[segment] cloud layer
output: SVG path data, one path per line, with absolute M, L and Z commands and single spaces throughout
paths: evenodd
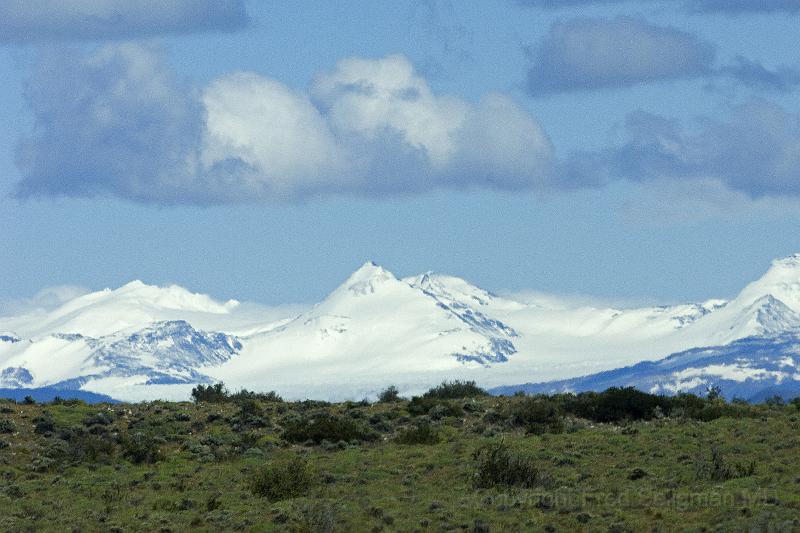
M 692 180 L 698 182 L 717 180 L 731 190 L 743 192 L 752 198 L 800 195 L 800 115 L 786 111 L 781 106 L 764 100 L 757 99 L 732 109 L 726 120 L 703 118 L 695 130 L 688 130 L 675 121 L 643 112 L 632 113 L 627 120 L 628 140 L 621 145 L 598 152 L 573 154 L 569 162 L 571 168 L 610 180 L 623 178 L 635 181 L 662 180 Z
M 689 12 L 700 13 L 722 13 L 735 14 L 739 13 L 778 12 L 796 13 L 800 11 L 800 3 L 796 0 L 650 0 L 654 3 L 665 4 L 671 3 L 678 4 Z M 630 2 L 630 0 L 517 0 L 518 4 L 526 6 L 547 9 L 553 9 L 592 5 L 622 3 Z M 644 3 L 648 0 L 638 0 Z
M 3 0 L 0 4 L 0 42 L 24 44 L 29 42 L 98 39 L 121 39 L 209 31 L 232 31 L 243 27 L 248 22 L 243 0 Z
M 334 192 L 375 195 L 478 186 L 512 190 L 559 186 L 553 175 L 553 148 L 536 120 L 505 95 L 489 94 L 476 103 L 434 93 L 403 56 L 390 56 L 380 59 L 345 59 L 332 70 L 318 75 L 308 91 L 299 91 L 256 73 L 239 72 L 221 77 L 202 90 L 193 91 L 177 79 L 156 47 L 127 43 L 104 46 L 91 53 L 51 51 L 42 58 L 25 91 L 37 123 L 33 133 L 18 145 L 18 165 L 24 177 L 16 190 L 20 196 L 82 196 L 113 195 L 142 202 L 208 204 L 282 199 L 295 200 Z
M 704 76 L 712 72 L 715 55 L 715 47 L 691 34 L 673 28 L 654 25 L 640 18 L 630 17 L 618 17 L 613 19 L 581 17 L 553 24 L 546 38 L 531 54 L 532 64 L 528 74 L 528 89 L 534 95 L 611 88 L 630 87 L 641 83 Z

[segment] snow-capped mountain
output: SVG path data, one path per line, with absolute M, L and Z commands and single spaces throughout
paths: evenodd
M 549 394 L 565 392 L 602 391 L 610 387 L 633 387 L 656 394 L 692 393 L 702 395 L 711 387 L 720 387 L 727 399 L 740 398 L 752 401 L 758 401 L 778 395 L 788 399 L 800 395 L 800 334 L 786 333 L 779 335 L 763 337 L 756 336 L 738 340 L 724 346 L 698 348 L 675 354 L 655 362 L 643 362 L 632 366 L 572 379 L 550 382 L 497 387 L 491 391 L 497 394 L 512 394 L 518 391 L 534 394 Z
M 119 288 L 81 295 L 54 309 L 34 311 L 0 320 L 0 387 L 76 387 L 122 399 L 184 398 L 194 383 L 223 380 L 230 388 L 273 389 L 288 397 L 359 398 L 394 382 L 408 393 L 418 392 L 444 379 L 475 379 L 484 386 L 566 379 L 627 366 L 704 346 L 725 346 L 743 338 L 772 339 L 800 331 L 800 254 L 774 261 L 769 271 L 730 301 L 712 300 L 703 303 L 630 309 L 599 308 L 523 302 L 490 293 L 456 277 L 429 273 L 402 279 L 372 262 L 366 263 L 321 302 L 311 308 L 286 310 L 283 314 L 231 300 L 224 302 L 176 286 L 156 287 L 136 281 Z

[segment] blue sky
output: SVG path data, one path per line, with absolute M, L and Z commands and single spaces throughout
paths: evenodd
M 0 6 L 0 225 L 5 251 L 0 265 L 0 299 L 17 299 L 54 285 L 117 286 L 135 278 L 156 284 L 175 283 L 214 295 L 271 304 L 316 301 L 369 258 L 402 276 L 432 270 L 456 274 L 490 290 L 586 294 L 619 301 L 671 302 L 730 296 L 765 269 L 770 259 L 799 251 L 800 196 L 800 59 L 796 50 L 800 2 L 784 0 L 758 2 L 534 0 L 307 3 L 182 0 L 140 2 L 11 0 Z

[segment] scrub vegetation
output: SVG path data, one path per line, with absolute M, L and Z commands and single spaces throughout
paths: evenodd
M 451 382 L 414 399 L 402 399 L 392 387 L 378 402 L 286 402 L 274 393 L 229 392 L 222 386 L 197 388 L 190 403 L 89 404 L 64 399 L 49 403 L 0 401 L 0 531 L 471 531 L 797 531 L 800 527 L 800 402 L 771 401 L 757 405 L 725 401 L 720 395 L 660 397 L 625 388 L 577 395 L 493 397 L 471 383 Z

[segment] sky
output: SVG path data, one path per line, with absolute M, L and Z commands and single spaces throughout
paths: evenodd
M 800 0 L 639 0 L 495 0 L 475 3 L 438 0 L 319 2 L 260 2 L 240 0 L 6 0 L 0 8 L 0 298 L 15 302 L 49 287 L 115 288 L 135 278 L 158 285 L 174 283 L 215 296 L 272 305 L 317 302 L 368 259 L 403 277 L 431 270 L 456 275 L 494 292 L 587 295 L 610 302 L 674 303 L 730 296 L 764 272 L 772 259 L 800 251 L 800 52 Z

